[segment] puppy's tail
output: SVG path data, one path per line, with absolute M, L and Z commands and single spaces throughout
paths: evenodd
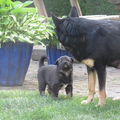
M 47 56 L 42 56 L 40 60 L 39 61 L 39 67 L 44 66 L 44 63 L 45 59 L 48 59 Z

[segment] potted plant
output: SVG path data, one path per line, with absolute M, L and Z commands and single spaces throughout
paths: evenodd
M 66 55 L 71 57 L 72 56 L 68 53 L 69 52 L 64 49 L 64 48 L 59 42 L 57 38 L 56 34 L 54 30 L 54 24 L 51 17 L 47 19 L 50 21 L 48 22 L 47 23 L 47 27 L 46 28 L 49 32 L 49 38 L 48 39 L 44 39 L 41 41 L 46 47 L 46 53 L 48 57 L 48 64 L 55 64 L 55 61 L 61 56 L 62 56 Z
M 29 8 L 25 7 L 29 5 L 33 2 L 31 1 L 27 1 L 23 3 L 19 1 L 12 2 L 11 0 L 0 0 L 0 86 L 13 86 L 22 85 L 24 81 L 25 76 L 29 65 L 32 51 L 33 45 L 33 44 L 37 44 L 39 42 L 42 44 L 41 40 L 43 39 L 47 39 L 49 36 L 49 31 L 46 31 L 46 23 L 44 23 L 45 19 L 45 17 L 41 16 L 40 17 L 36 14 L 38 9 L 30 7 Z

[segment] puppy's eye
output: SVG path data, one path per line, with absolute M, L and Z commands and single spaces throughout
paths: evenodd
M 69 61 L 71 60 L 67 59 L 68 62 L 71 62 Z

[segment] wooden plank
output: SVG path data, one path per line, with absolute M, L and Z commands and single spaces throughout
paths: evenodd
M 76 6 L 76 7 L 78 11 L 79 16 L 83 16 L 82 15 L 81 9 L 79 5 L 78 0 L 70 0 L 71 6 Z
M 43 0 L 33 0 L 34 2 L 35 7 L 39 8 L 38 9 L 38 14 L 40 15 L 44 15 L 42 16 L 48 17 L 44 4 Z

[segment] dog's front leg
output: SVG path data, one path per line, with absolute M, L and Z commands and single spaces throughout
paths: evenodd
M 70 97 L 74 96 L 73 95 L 72 91 L 73 93 L 73 88 L 72 84 L 68 84 L 66 88 L 65 88 L 67 96 Z
M 58 85 L 53 85 L 52 92 L 52 97 L 56 99 L 58 99 L 58 95 L 59 89 L 57 86 Z
M 99 90 L 99 101 L 98 105 L 95 106 L 103 106 L 105 104 L 106 94 L 105 88 L 106 86 L 106 66 L 102 65 L 100 65 L 96 67 L 96 69 L 98 76 Z
M 88 74 L 88 78 L 89 82 L 88 80 L 89 88 L 89 94 L 87 100 L 84 100 L 80 103 L 83 104 L 87 104 L 93 101 L 95 92 L 95 88 L 96 78 L 96 70 L 92 68 L 87 67 Z

